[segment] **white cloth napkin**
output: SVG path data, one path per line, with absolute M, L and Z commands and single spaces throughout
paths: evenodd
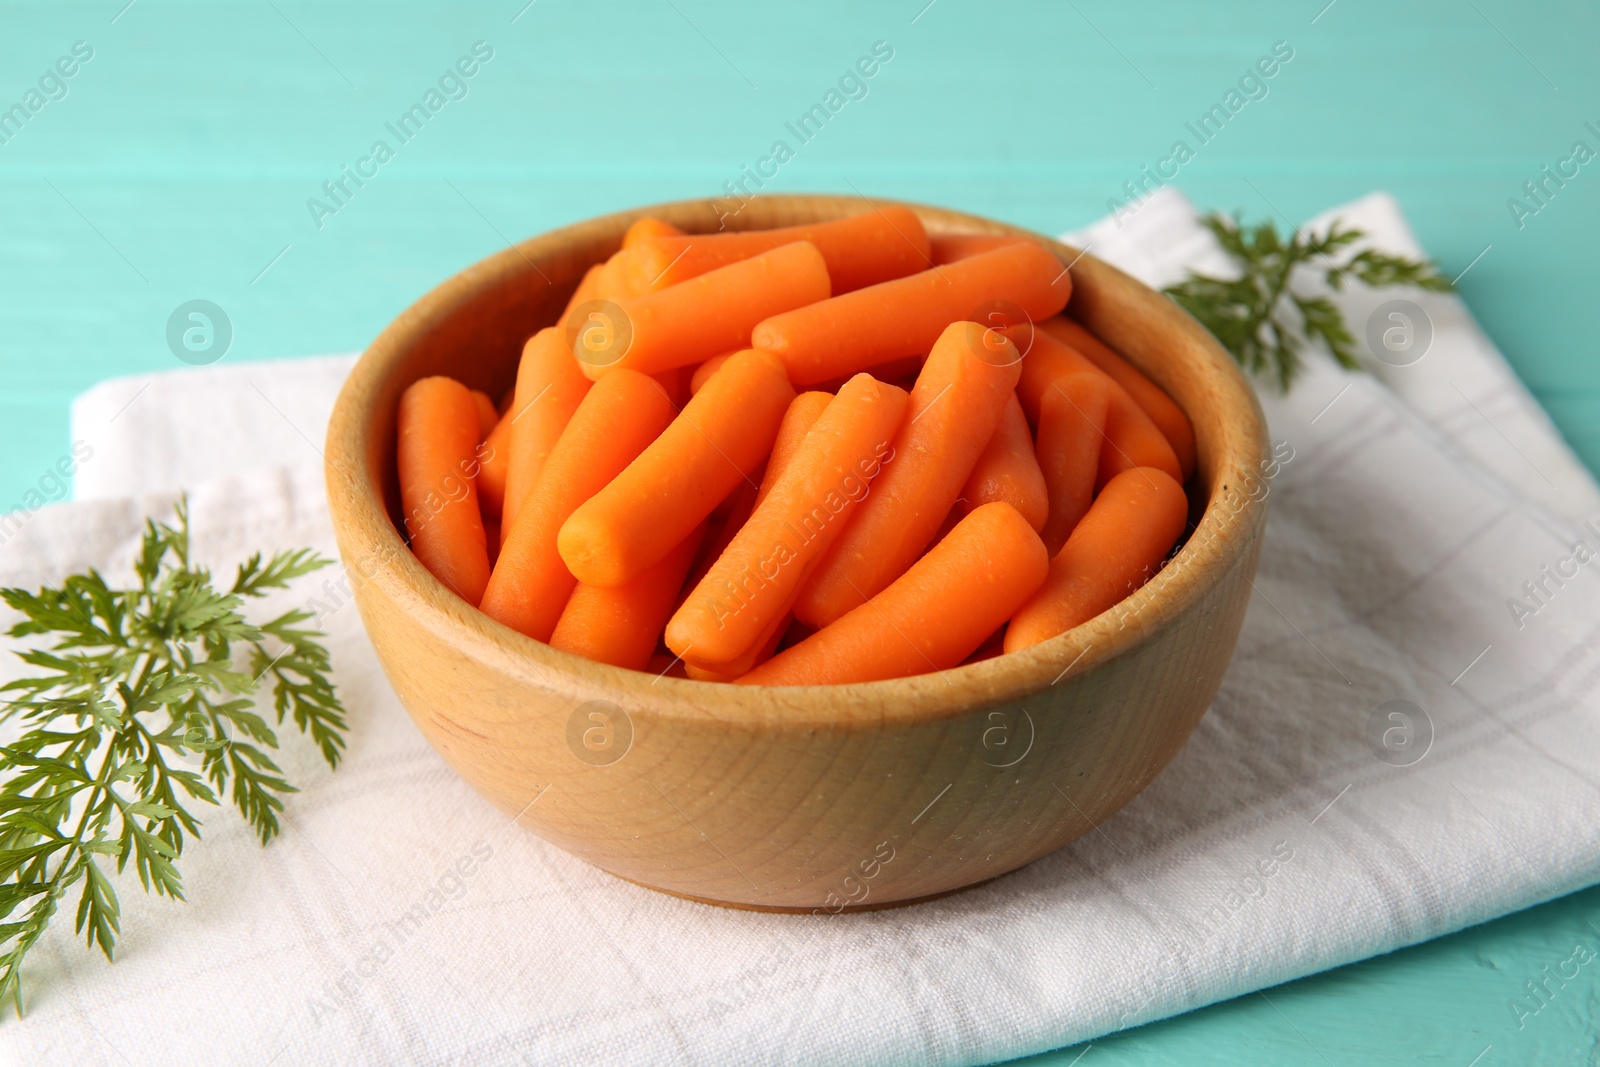
M 1587 563 L 1560 586 L 1545 577 L 1580 539 L 1600 550 L 1596 488 L 1453 296 L 1360 293 L 1340 297 L 1358 330 L 1379 299 L 1402 295 L 1427 309 L 1436 334 L 1423 361 L 1376 376 L 1346 374 L 1320 358 L 1288 397 L 1265 401 L 1280 458 L 1255 596 L 1220 696 L 1190 742 L 1149 788 L 1092 834 L 1017 873 L 968 892 L 912 908 L 834 917 L 768 915 L 709 908 L 623 883 L 515 827 L 456 779 L 414 729 L 380 673 L 354 611 L 315 575 L 280 603 L 318 601 L 353 728 L 347 763 L 329 774 L 304 745 L 291 746 L 286 769 L 305 788 L 288 802 L 285 837 L 262 850 L 233 814 L 212 810 L 183 860 L 189 904 L 150 899 L 123 878 L 124 934 L 114 966 L 83 951 L 64 913 L 28 966 L 29 1016 L 0 1026 L 0 1056 L 13 1062 L 560 1063 L 980 1064 L 1058 1047 L 1426 939 L 1560 895 L 1600 879 L 1600 802 L 1592 769 L 1600 746 L 1600 604 Z M 331 359 L 186 371 L 100 385 L 74 404 L 74 435 L 94 448 L 77 481 L 82 502 L 42 510 L 0 549 L 0 583 L 34 585 L 91 564 L 125 577 L 140 518 L 189 487 L 200 557 L 221 569 L 256 548 L 306 544 L 333 550 L 317 467 L 324 417 L 345 362 Z M 1149 281 L 1171 281 L 1185 264 L 1222 266 L 1187 201 L 1163 192 L 1119 228 L 1104 222 L 1074 239 Z M 1394 203 L 1375 196 L 1338 211 L 1390 250 L 1417 250 Z M 1395 700 L 1410 701 L 1414 747 L 1377 745 Z M 1537 606 L 1524 581 L 1546 584 Z M 1537 609 L 1514 616 L 1509 597 Z

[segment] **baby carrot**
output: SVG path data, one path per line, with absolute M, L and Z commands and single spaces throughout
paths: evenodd
M 597 299 L 605 264 L 594 264 L 586 271 L 563 311 L 559 321 L 560 325 L 568 325 L 576 309 L 587 302 Z
M 1095 484 L 1097 493 L 1116 475 L 1137 467 L 1154 467 L 1162 470 L 1178 481 L 1181 477 L 1181 469 L 1171 445 L 1145 413 L 1111 379 L 1106 379 L 1110 389 L 1107 416 Z
M 1185 478 L 1194 470 L 1195 446 L 1192 425 L 1182 409 L 1155 383 L 1079 323 L 1064 316 L 1056 316 L 1040 322 L 1039 327 L 1078 351 L 1121 386 L 1158 427 L 1174 450 Z
M 714 511 L 693 566 L 686 581 L 682 584 L 676 603 L 680 604 L 707 573 L 752 513 L 757 498 L 757 487 L 748 480 L 741 481 L 719 508 L 726 513 L 719 519 Z
M 1032 344 L 1024 361 L 1016 392 L 1021 406 L 1029 422 L 1036 425 L 1038 420 L 1040 404 L 1046 391 L 1055 379 L 1070 374 L 1103 374 L 1098 368 L 1074 348 L 1041 331 L 1033 331 Z M 1026 326 L 1006 329 L 1002 331 L 1016 343 L 1027 340 Z M 1112 390 L 1113 394 L 1119 391 L 1119 387 Z
M 1134 468 L 1118 475 L 1107 484 L 1049 566 L 1049 576 L 1042 588 L 1013 616 L 1005 637 L 1005 652 L 1012 652 L 1043 642 L 1087 621 L 1109 609 L 1147 581 L 1185 529 L 1188 503 L 1181 485 L 1165 472 L 1154 468 Z
M 397 468 L 405 522 L 413 552 L 426 569 L 463 599 L 475 605 L 482 599 L 489 574 L 486 538 L 475 486 L 476 453 L 481 439 L 479 415 L 475 399 L 467 388 L 451 378 L 436 376 L 417 380 L 402 393 L 397 416 Z
M 1007 401 L 998 425 L 976 463 L 961 493 L 962 509 L 969 512 L 988 503 L 1003 501 L 1013 504 L 1036 531 L 1043 529 L 1048 513 L 1047 487 L 1036 456 L 1032 436 L 1019 401 L 1014 394 Z
M 511 522 L 533 487 L 550 452 L 592 383 L 582 374 L 567 348 L 562 327 L 547 327 L 526 341 L 519 365 L 514 403 L 504 422 L 509 431 L 502 514 L 505 520 L 502 537 L 509 536 Z
M 1138 466 L 1158 467 L 1176 479 L 1183 477 L 1173 448 L 1150 419 L 1121 386 L 1107 376 L 1083 355 L 1045 331 L 1034 331 L 1032 350 L 1024 360 L 1017 393 L 1025 413 L 1037 425 L 1043 394 L 1057 378 L 1067 374 L 1086 373 L 1101 376 L 1109 387 L 1109 405 L 1096 485 L 1101 488 L 1114 474 Z
M 891 452 L 890 444 L 906 408 L 906 393 L 863 374 L 851 380 L 826 407 L 764 500 L 667 625 L 665 639 L 671 650 L 703 667 L 729 663 L 761 641 L 786 611 L 815 561 L 832 545 Z
M 715 667 L 704 667 L 693 664 L 686 665 L 686 673 L 692 678 L 699 680 L 728 683 L 735 681 L 772 657 L 781 645 L 794 643 L 813 631 L 794 620 L 792 614 L 784 613 L 755 646 L 735 660 Z
M 703 522 L 661 559 L 628 582 L 610 589 L 578 583 L 557 622 L 550 639 L 551 646 L 596 661 L 636 670 L 644 668 L 657 647 L 662 628 L 672 612 L 680 587 L 706 529 Z
M 700 668 L 691 663 L 683 662 L 684 676 L 692 680 L 711 682 L 734 682 L 739 675 L 731 674 L 725 674 L 709 668 Z
M 981 662 L 1003 654 L 1003 645 L 1004 629 L 999 629 L 982 643 L 979 647 L 963 661 L 963 665 Z
M 480 607 L 485 613 L 508 626 L 538 640 L 547 641 L 576 583 L 557 551 L 557 536 L 561 526 L 575 509 L 620 473 L 671 421 L 675 412 L 658 384 L 646 376 L 632 372 L 608 375 L 585 395 L 541 467 L 536 484 L 514 517 Z
M 755 501 L 757 505 L 763 500 L 786 469 L 814 424 L 834 398 L 831 394 L 815 391 L 809 391 L 796 396 L 791 402 L 780 424 Z
M 686 661 L 685 667 L 687 675 L 692 679 L 704 681 L 731 683 L 771 658 L 792 621 L 792 615 L 785 612 L 769 629 L 756 645 L 733 661 L 713 667 L 705 667 Z
M 596 276 L 594 290 L 590 299 L 618 302 L 629 299 L 637 293 L 629 272 L 629 265 L 635 257 L 632 250 L 621 249 L 600 266 L 599 272 Z
M 733 353 L 726 353 L 722 355 L 713 357 L 699 364 L 694 370 L 691 377 L 689 386 L 691 395 L 698 393 L 705 383 L 730 358 Z
M 734 355 L 658 437 L 612 481 L 574 511 L 561 528 L 558 545 L 568 569 L 583 583 L 609 587 L 628 582 L 668 553 L 712 512 L 740 481 L 749 479 L 767 456 L 794 393 L 780 361 L 768 353 L 750 349 Z
M 978 254 L 1021 241 L 1026 239 L 1009 235 L 962 233 L 934 234 L 929 235 L 931 259 L 935 265 L 944 265 Z
M 487 439 L 499 420 L 499 415 L 494 403 L 486 393 L 478 390 L 470 390 L 477 408 L 479 424 L 480 440 Z
M 958 502 L 947 513 L 934 536 L 930 541 L 930 544 L 936 544 L 949 534 L 949 533 L 970 510 Z
M 742 486 L 734 508 L 723 525 L 718 542 L 705 555 L 685 589 L 686 595 L 698 585 L 785 470 L 821 413 L 834 398 L 828 393 L 806 392 L 792 400 L 781 424 L 758 489 L 745 497 Z M 733 661 L 713 668 L 689 665 L 689 676 L 701 680 L 729 682 L 770 658 L 793 617 L 790 608 L 795 594 L 791 594 L 790 599 L 762 639 Z
M 910 395 L 907 418 L 893 441 L 894 459 L 878 477 L 856 515 L 803 586 L 794 610 L 801 622 L 820 629 L 883 590 L 917 560 L 940 527 L 996 427 L 1018 380 L 1021 360 L 1009 339 L 969 321 L 951 323 L 936 340 Z
M 484 441 L 478 452 L 479 463 L 476 481 L 480 505 L 486 518 L 503 516 L 505 486 L 509 463 L 509 453 L 512 429 L 511 420 L 502 418 Z M 494 549 L 499 547 L 498 530 L 492 539 Z
M 724 525 L 717 545 L 707 555 L 686 589 L 692 591 L 727 547 L 754 509 L 766 496 L 792 460 L 810 429 L 834 397 L 828 393 L 807 392 L 795 398 L 784 416 L 758 490 L 745 499 L 743 493 Z M 689 676 L 702 680 L 729 682 L 771 657 L 778 641 L 793 619 L 788 602 L 764 637 L 734 661 L 711 668 L 690 665 Z
M 634 221 L 628 228 L 622 240 L 622 248 L 629 249 L 650 238 L 676 236 L 682 235 L 683 231 L 675 225 L 653 217 L 645 216 Z
M 1027 521 L 1010 505 L 1000 501 L 977 509 L 963 519 L 949 535 L 876 596 L 739 679 L 740 683 L 784 686 L 840 684 L 896 678 L 955 667 L 978 648 L 1018 607 L 1031 598 L 1044 582 L 1050 566 L 1041 541 Z
M 969 318 L 986 302 L 1004 300 L 1017 304 L 1032 320 L 1047 317 L 1064 308 L 1071 291 L 1071 276 L 1051 252 L 1034 241 L 1023 241 L 939 267 L 778 313 L 755 326 L 751 339 L 754 346 L 775 352 L 788 366 L 791 380 L 798 385 L 817 383 L 893 360 L 927 353 L 948 324 Z
M 622 301 L 623 320 L 613 334 L 597 344 L 586 331 L 579 333 L 573 351 L 591 380 L 620 367 L 649 374 L 703 361 L 721 353 L 750 347 L 751 331 L 758 322 L 779 313 L 827 299 L 831 288 L 825 264 L 814 245 L 798 241 L 708 272 L 668 288 Z
M 1047 390 L 1041 402 L 1036 454 L 1047 488 L 1049 507 L 1041 538 L 1053 558 L 1091 505 L 1098 469 L 1110 397 L 1109 381 L 1102 375 L 1072 374 L 1057 378 Z
M 892 205 L 837 220 L 772 229 L 650 238 L 636 242 L 638 254 L 631 264 L 634 283 L 639 292 L 661 289 L 792 242 L 808 241 L 817 248 L 825 263 L 836 294 L 921 271 L 931 265 L 927 234 L 918 216 L 908 208 Z

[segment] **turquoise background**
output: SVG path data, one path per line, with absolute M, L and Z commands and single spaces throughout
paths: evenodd
M 1593 4 L 1455 0 L 1398 5 L 1367 0 L 1216 4 L 927 0 L 777 5 L 686 0 L 607 4 L 547 0 L 483 3 L 107 0 L 98 3 L 0 3 L 0 107 L 10 107 L 74 41 L 88 41 L 95 55 L 0 153 L 0 511 L 14 503 L 67 448 L 67 401 L 103 377 L 178 365 L 164 341 L 168 314 L 190 298 L 216 301 L 233 321 L 233 361 L 359 349 L 423 290 L 509 241 L 597 213 L 651 201 L 716 195 L 880 39 L 895 56 L 769 184 L 770 191 L 855 191 L 950 205 L 1052 232 L 1088 222 L 1277 40 L 1294 47 L 1294 60 L 1183 171 L 1178 183 L 1200 206 L 1299 219 L 1379 187 L 1397 194 L 1425 244 L 1452 275 L 1490 248 L 1460 283 L 1465 300 L 1592 469 L 1600 460 L 1599 302 L 1600 164 L 1589 165 L 1519 230 L 1505 202 L 1545 164 L 1555 164 L 1600 116 L 1600 13 Z M 1310 1064 L 1595 1062 L 1597 985 L 1572 985 L 1519 1031 L 1507 1001 L 1581 939 L 1600 943 L 1600 890 L 1592 889 L 1474 930 L 1030 1061 L 1036 1063 Z M 319 230 L 305 204 L 477 40 L 495 52 L 455 100 Z

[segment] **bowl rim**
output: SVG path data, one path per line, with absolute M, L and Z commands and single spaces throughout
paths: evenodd
M 352 558 L 376 562 L 369 573 L 351 573 L 354 587 L 376 582 L 399 609 L 422 623 L 444 645 L 531 685 L 577 691 L 662 719 L 714 722 L 723 727 L 837 729 L 899 725 L 955 717 L 1022 698 L 1093 670 L 1142 646 L 1169 620 L 1198 604 L 1233 568 L 1245 563 L 1265 516 L 1266 495 L 1229 493 L 1227 471 L 1266 470 L 1267 436 L 1258 398 L 1236 363 L 1204 328 L 1168 298 L 1143 309 L 1162 329 L 1183 333 L 1210 383 L 1209 398 L 1220 413 L 1214 440 L 1202 440 L 1201 420 L 1194 418 L 1198 452 L 1215 449 L 1213 487 L 1194 530 L 1176 556 L 1147 583 L 1107 612 L 1036 646 L 934 673 L 870 682 L 798 687 L 743 686 L 663 676 L 602 664 L 553 648 L 502 625 L 463 601 L 430 574 L 410 552 L 385 508 L 380 475 L 370 462 L 375 405 L 409 347 L 451 311 L 473 301 L 488 285 L 540 270 L 537 263 L 575 242 L 620 237 L 628 225 L 644 215 L 666 219 L 694 232 L 708 217 L 708 201 L 695 199 L 641 206 L 573 223 L 516 243 L 454 274 L 403 311 L 363 352 L 340 390 L 328 426 L 325 457 L 330 511 L 347 569 Z M 1015 235 L 1042 241 L 1079 277 L 1093 277 L 1092 285 L 1161 295 L 1090 254 L 1029 230 L 968 213 L 904 201 L 831 194 L 764 194 L 746 201 L 739 212 L 773 226 L 772 215 L 815 214 L 820 205 L 835 216 L 896 203 L 917 212 L 932 234 L 963 232 Z M 1123 355 L 1165 388 L 1168 374 L 1123 349 Z M 1101 337 L 1091 315 L 1082 320 Z M 754 228 L 747 217 L 732 228 Z

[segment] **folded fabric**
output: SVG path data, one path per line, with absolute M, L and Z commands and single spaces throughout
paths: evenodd
M 1163 773 L 1122 811 L 1060 852 L 985 886 L 910 908 L 836 916 L 773 915 L 708 908 L 624 883 L 521 831 L 466 788 L 422 740 L 391 693 L 337 580 L 314 576 L 278 599 L 319 612 L 353 724 L 348 760 L 331 774 L 301 745 L 286 762 L 301 791 L 287 803 L 285 836 L 263 850 L 230 812 L 214 810 L 182 861 L 190 903 L 150 899 L 124 878 L 124 931 L 115 966 L 84 952 L 64 916 L 30 958 L 28 1018 L 0 1026 L 2 1055 L 19 1062 L 562 1063 L 980 1064 L 1062 1046 L 1446 933 L 1567 892 L 1600 879 L 1600 799 L 1591 769 L 1600 746 L 1600 606 L 1581 572 L 1600 550 L 1595 487 L 1453 296 L 1404 293 L 1434 320 L 1428 356 L 1385 377 L 1346 373 L 1318 358 L 1289 395 L 1264 397 L 1279 461 L 1255 597 L 1219 697 L 1192 739 Z M 199 557 L 219 568 L 278 544 L 333 548 L 314 454 L 341 364 L 259 364 L 104 384 L 74 405 L 74 435 L 95 444 L 78 486 L 87 501 L 37 512 L 0 551 L 0 583 L 34 585 L 91 564 L 126 577 L 140 519 L 189 487 Z M 1075 239 L 1151 282 L 1226 267 L 1186 201 L 1167 192 Z M 1392 202 L 1374 197 L 1338 211 L 1389 250 L 1417 251 Z M 1338 295 L 1359 330 L 1370 296 Z M 1384 745 L 1402 713 L 1411 744 Z M 1549 486 L 1497 450 L 1510 443 Z M 1492 435 L 1465 416 L 1475 405 Z
M 356 355 L 337 355 L 238 365 L 220 365 L 108 380 L 75 397 L 71 411 L 72 439 L 90 451 L 74 476 L 75 500 L 115 499 L 139 493 L 172 491 L 214 479 L 263 476 L 280 467 L 320 469 L 324 434 L 339 389 L 355 362 Z

